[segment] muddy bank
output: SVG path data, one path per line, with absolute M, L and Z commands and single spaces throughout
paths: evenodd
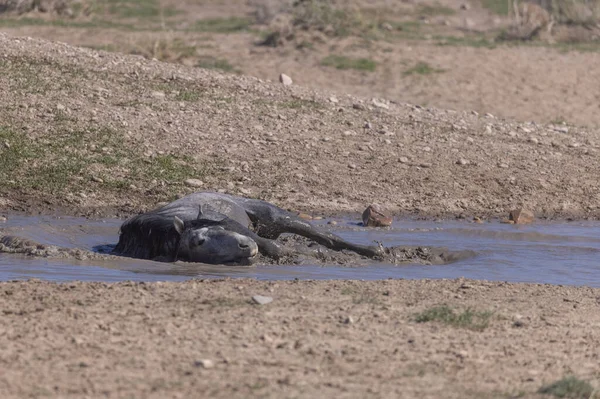
M 592 129 L 550 124 L 518 123 L 466 111 L 448 111 L 391 101 L 319 91 L 243 76 L 237 76 L 49 42 L 0 35 L 0 89 L 7 94 L 0 99 L 0 116 L 5 122 L 0 128 L 0 209 L 50 213 L 57 209 L 74 214 L 122 216 L 153 208 L 159 203 L 198 190 L 212 190 L 266 199 L 286 209 L 316 214 L 360 212 L 373 201 L 394 214 L 433 217 L 505 216 L 514 208 L 524 204 L 539 216 L 597 218 L 600 214 L 597 201 L 599 165 L 595 160 L 599 145 Z
M 598 289 L 462 280 L 415 281 L 391 280 L 375 282 L 338 281 L 268 282 L 240 279 L 167 283 L 78 283 L 54 284 L 37 281 L 0 283 L 3 320 L 0 326 L 1 363 L 0 392 L 4 398 L 53 396 L 68 397 L 144 397 L 153 398 L 203 396 L 219 398 L 242 397 L 403 397 L 446 398 L 485 397 L 537 397 L 538 388 L 570 374 L 597 386 L 600 313 Z M 472 316 L 470 323 L 426 321 L 426 312 L 446 304 L 457 315 L 471 308 Z M 251 301 L 253 295 L 272 296 L 272 303 L 260 306 Z

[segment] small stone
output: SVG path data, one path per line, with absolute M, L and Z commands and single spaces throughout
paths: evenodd
M 195 188 L 202 187 L 204 184 L 204 182 L 198 179 L 190 178 L 191 179 L 186 179 L 184 182 L 185 185 L 189 187 L 193 187 Z
M 470 5 L 467 3 L 461 3 L 460 5 L 460 9 L 463 10 L 468 10 L 470 9 Z M 474 113 L 476 113 L 476 111 L 471 111 Z
M 103 183 L 103 179 L 100 178 L 96 176 L 92 176 L 91 180 L 98 183 Z
M 357 168 L 356 164 L 350 164 L 349 163 L 348 168 L 353 169 L 353 170 Z
M 252 297 L 252 299 L 256 304 L 263 305 L 270 303 L 273 301 L 273 298 L 271 297 L 259 295 L 256 295 Z
M 4 144 L 4 146 L 8 149 L 11 147 L 9 142 L 7 141 L 5 141 Z
M 330 97 L 329 100 L 330 102 L 335 104 L 339 103 L 339 100 L 334 96 Z
M 387 227 L 391 225 L 393 221 L 392 217 L 391 217 L 385 213 L 378 204 L 373 204 L 368 206 L 365 210 L 362 215 L 363 226 L 368 227 Z
M 561 133 L 565 133 L 565 134 L 569 132 L 569 128 L 564 126 L 554 126 L 553 129 L 554 130 Z
M 158 99 L 163 98 L 166 96 L 164 92 L 160 91 L 152 91 L 151 94 L 151 96 Z
M 485 116 L 485 117 L 493 119 L 494 117 L 494 115 L 490 113 L 486 113 Z
M 370 129 L 372 128 L 372 124 L 369 122 L 365 122 L 364 127 L 363 125 L 364 129 Z
M 372 101 L 373 105 L 379 108 L 386 109 L 386 110 L 389 109 L 389 105 L 379 100 L 374 98 Z
M 539 140 L 538 139 L 534 137 L 531 137 L 527 140 L 530 142 L 534 144 L 538 144 Z
M 279 78 L 280 81 L 283 85 L 288 86 L 293 84 L 292 78 L 287 75 L 282 73 Z
M 430 150 L 432 149 L 428 146 L 427 146 L 423 148 L 423 151 L 428 152 L 432 151 Z
M 432 164 L 430 163 L 424 162 L 419 164 L 419 167 L 424 168 L 428 168 L 432 167 Z
M 0 222 L 6 222 L 7 220 L 7 218 L 3 216 L 0 216 Z
M 350 136 L 354 136 L 357 134 L 353 131 L 347 130 L 349 131 L 344 131 L 342 134 L 347 137 Z
M 314 218 L 310 215 L 305 213 L 300 213 L 299 212 L 298 217 L 305 220 L 311 220 Z
M 465 159 L 462 158 L 458 160 L 457 159 L 456 164 L 461 165 L 468 165 L 469 163 L 469 161 Z
M 214 363 L 212 360 L 208 359 L 202 359 L 194 362 L 194 366 L 197 367 L 206 368 L 204 369 L 209 369 L 214 367 Z
M 522 208 L 518 208 L 518 209 L 511 211 L 509 215 L 509 221 L 511 221 L 515 224 L 527 224 L 532 223 L 535 219 L 534 213 L 528 210 Z
M 354 322 L 354 318 L 353 320 L 352 316 L 346 316 L 348 317 L 344 318 L 343 323 L 346 324 L 353 324 Z
M 498 166 L 498 167 L 503 168 L 508 168 L 509 166 L 508 164 L 504 163 L 500 163 Z
M 389 31 L 391 31 L 395 28 L 389 23 L 386 22 L 381 25 L 382 29 Z
M 338 222 L 334 220 L 329 220 L 327 224 L 332 225 L 337 225 L 338 223 Z M 1 218 L 0 220 L 1 222 Z
M 366 108 L 363 104 L 359 103 L 354 103 L 353 106 L 354 109 L 359 110 L 366 110 Z
M 405 164 L 409 162 L 409 159 L 407 157 L 403 156 L 399 158 L 399 162 Z

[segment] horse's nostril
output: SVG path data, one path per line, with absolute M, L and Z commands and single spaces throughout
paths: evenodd
M 249 245 L 245 243 L 239 243 L 239 247 L 243 249 L 245 249 L 249 248 Z

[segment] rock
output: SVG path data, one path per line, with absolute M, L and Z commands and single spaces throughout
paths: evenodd
M 363 104 L 359 103 L 354 103 L 353 106 L 354 109 L 359 110 L 364 110 L 362 111 L 366 110 L 366 108 Z
M 369 122 L 365 122 L 364 127 L 363 125 L 364 129 L 370 129 L 372 128 L 372 124 Z
M 335 96 L 331 96 L 329 99 L 330 102 L 335 104 L 339 103 L 339 101 Z
M 458 160 L 457 159 L 456 164 L 461 165 L 468 165 L 470 162 L 467 160 L 462 158 Z
M 404 156 L 399 158 L 399 162 L 405 164 L 409 162 L 409 159 L 406 157 Z
M 509 221 L 511 221 L 515 224 L 527 224 L 532 223 L 535 219 L 534 213 L 528 210 L 522 208 L 518 208 L 518 209 L 511 211 L 509 215 Z
M 152 91 L 151 94 L 152 97 L 155 98 L 159 99 L 161 98 L 165 98 L 165 93 L 161 91 Z
M 343 319 L 343 323 L 346 324 L 352 324 L 354 323 L 354 319 L 350 316 L 347 316 L 347 317 Z
M 0 223 L 2 222 L 6 222 L 7 220 L 7 218 L 3 216 L 0 216 Z
M 274 300 L 273 299 L 272 297 L 257 295 L 256 295 L 252 297 L 252 299 L 256 304 L 263 305 L 270 303 Z
M 508 164 L 504 163 L 500 163 L 498 166 L 498 167 L 503 168 L 508 168 L 509 166 Z
M 191 179 L 186 179 L 184 182 L 185 185 L 189 187 L 193 187 L 195 188 L 202 187 L 204 184 L 204 182 L 198 179 L 190 178 Z
M 569 132 L 569 128 L 564 126 L 554 126 L 553 129 L 554 131 L 562 133 L 566 133 L 565 134 Z
M 202 359 L 194 362 L 194 366 L 199 367 L 206 368 L 204 369 L 209 369 L 214 367 L 214 363 L 212 360 L 208 359 Z
M 98 183 L 103 183 L 103 179 L 100 178 L 96 176 L 92 176 L 91 180 Z
M 378 204 L 372 204 L 366 208 L 362 215 L 363 226 L 368 227 L 386 227 L 391 225 L 393 220 L 389 215 L 385 214 L 381 208 Z
M 337 225 L 338 223 L 338 222 L 334 220 L 329 220 L 327 224 L 332 225 Z M 2 219 L 0 216 L 0 221 L 2 221 Z
M 280 81 L 283 85 L 288 86 L 293 84 L 293 80 L 288 75 L 281 73 L 279 79 Z
M 344 131 L 342 134 L 347 137 L 350 136 L 354 136 L 357 134 L 353 131 L 347 130 L 349 131 Z
M 373 105 L 379 108 L 386 109 L 386 110 L 389 109 L 389 105 L 379 100 L 374 98 L 372 101 Z
M 305 220 L 312 220 L 313 218 L 312 216 L 305 213 L 300 213 L 299 212 L 298 217 Z
M 534 144 L 538 144 L 539 140 L 536 138 L 532 136 L 532 137 L 529 138 L 528 141 Z

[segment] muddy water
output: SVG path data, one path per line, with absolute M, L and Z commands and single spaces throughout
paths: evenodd
M 560 223 L 539 223 L 527 226 L 518 226 L 495 223 L 476 224 L 465 222 L 430 222 L 398 221 L 389 229 L 364 229 L 349 222 L 341 222 L 333 231 L 348 240 L 364 244 L 380 241 L 386 246 L 409 245 L 439 246 L 457 250 L 475 250 L 478 256 L 448 265 L 435 266 L 374 264 L 367 267 L 311 266 L 272 266 L 238 267 L 214 266 L 180 263 L 170 264 L 124 258 L 108 261 L 86 261 L 31 258 L 19 255 L 0 254 L 0 280 L 36 278 L 57 281 L 81 280 L 88 281 L 177 281 L 197 277 L 251 277 L 261 279 L 325 279 L 448 278 L 462 277 L 492 280 L 562 284 L 600 287 L 600 223 L 582 222 Z M 41 243 L 94 250 L 104 245 L 116 244 L 120 220 L 89 220 L 81 218 L 28 217 L 15 216 L 0 224 L 0 228 Z M 323 223 L 322 228 L 330 228 Z

